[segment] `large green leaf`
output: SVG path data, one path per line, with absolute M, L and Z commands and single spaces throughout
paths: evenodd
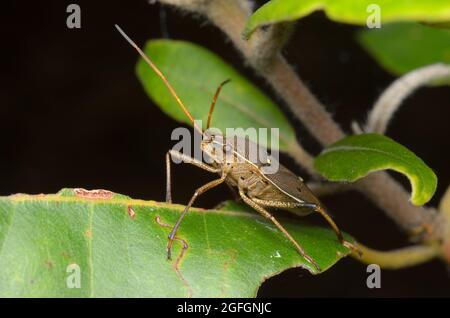
M 64 189 L 57 194 L 49 195 L 29 195 L 19 194 L 7 197 L 0 197 L 0 269 L 0 297 L 157 297 L 182 297 L 186 296 L 209 297 L 255 297 L 259 285 L 266 279 L 288 268 L 302 266 L 316 274 L 316 269 L 299 256 L 288 240 L 269 222 L 254 213 L 250 213 L 235 203 L 228 203 L 220 210 L 193 209 L 186 217 L 177 235 L 189 246 L 184 250 L 182 242 L 175 242 L 172 262 L 166 259 L 166 246 L 169 229 L 162 224 L 173 225 L 184 207 L 151 201 L 135 200 L 128 197 L 103 190 Z M 295 223 L 282 222 L 324 271 L 350 252 L 339 243 L 331 230 L 315 226 Z M 80 288 L 68 288 L 66 284 L 67 278 L 74 287 L 77 265 L 81 273 Z
M 369 0 L 271 0 L 257 10 L 250 18 L 245 26 L 244 36 L 247 37 L 257 28 L 265 25 L 288 21 L 296 20 L 306 16 L 315 11 L 319 10 L 323 10 L 329 18 L 335 21 L 360 25 L 366 25 L 367 20 L 373 11 L 367 9 L 374 4 L 380 7 L 381 24 L 396 21 L 403 21 L 446 22 L 450 20 L 450 1 L 440 0 L 376 0 L 378 1 Z
M 295 134 L 294 130 L 277 106 L 259 90 L 215 54 L 199 46 L 189 42 L 166 40 L 153 40 L 146 43 L 145 51 L 166 76 L 195 119 L 201 119 L 205 125 L 209 108 L 214 94 L 219 84 L 229 78 L 232 82 L 223 88 L 213 114 L 212 126 L 218 128 L 225 134 L 227 128 L 256 128 L 279 128 L 279 148 L 284 151 L 291 144 L 295 142 Z M 191 124 L 161 80 L 141 58 L 137 65 L 137 75 L 148 94 L 163 111 L 176 120 Z M 260 140 L 260 144 L 266 145 L 265 140 Z M 268 143 L 270 143 L 270 129 L 268 135 Z
M 372 172 L 380 170 L 391 169 L 406 175 L 409 179 L 412 187 L 411 202 L 416 205 L 422 205 L 429 201 L 435 192 L 437 184 L 437 178 L 434 172 L 418 157 L 412 152 L 405 147 L 385 136 L 376 134 L 362 134 L 345 138 L 326 148 L 315 160 L 315 168 L 326 178 L 332 181 L 355 181 L 367 175 Z
M 416 23 L 393 23 L 376 30 L 361 30 L 358 34 L 358 40 L 378 62 L 381 65 L 386 69 L 396 75 L 401 75 L 417 68 L 439 62 L 450 63 L 450 30 L 434 28 Z

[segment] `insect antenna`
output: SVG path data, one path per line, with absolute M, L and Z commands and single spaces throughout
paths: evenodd
M 210 127 L 212 116 L 212 114 L 214 110 L 215 105 L 221 90 L 223 86 L 231 81 L 230 79 L 227 79 L 219 85 L 214 96 L 209 110 L 207 122 L 206 129 L 209 129 Z
M 196 123 L 193 117 L 187 109 L 169 82 L 164 75 L 150 59 L 137 45 L 134 41 L 129 38 L 127 34 L 116 24 L 115 27 L 119 32 L 127 41 L 132 47 L 134 47 L 139 54 L 144 60 L 155 72 L 163 81 L 172 94 L 183 111 L 192 123 L 196 130 L 203 134 L 202 130 Z

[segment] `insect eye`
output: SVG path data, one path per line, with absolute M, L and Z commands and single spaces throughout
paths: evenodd
M 227 153 L 228 153 L 232 151 L 232 147 L 228 144 L 226 144 L 223 146 L 223 150 Z
M 207 142 L 212 142 L 214 139 L 214 135 L 210 135 L 206 134 L 204 138 L 204 141 Z

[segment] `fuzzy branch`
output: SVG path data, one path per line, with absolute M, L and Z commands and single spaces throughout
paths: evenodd
M 265 30 L 257 30 L 248 42 L 243 39 L 241 33 L 248 18 L 252 11 L 252 2 L 248 0 L 159 0 L 163 3 L 175 5 L 180 8 L 205 16 L 228 36 L 236 47 L 243 55 L 247 63 L 263 76 L 278 94 L 284 99 L 290 110 L 305 126 L 314 137 L 324 146 L 328 145 L 344 137 L 344 132 L 333 119 L 324 106 L 311 92 L 282 56 L 279 51 L 286 38 L 285 36 L 280 36 L 280 32 L 288 32 L 289 28 L 272 26 Z M 390 217 L 409 233 L 415 233 L 426 230 L 424 240 L 429 241 L 441 240 L 443 234 L 439 225 L 441 221 L 435 209 L 412 206 L 409 202 L 409 195 L 397 182 L 384 172 L 380 172 L 371 175 L 355 184 L 355 188 L 364 193 Z M 290 154 L 310 172 L 314 171 L 311 160 L 302 163 L 302 158 L 298 158 L 299 153 L 298 148 L 293 146 Z
M 423 67 L 410 72 L 393 82 L 384 92 L 379 98 L 373 107 L 369 114 L 367 123 L 365 129 L 368 132 L 373 132 L 384 133 L 392 117 L 401 105 L 403 101 L 417 89 L 422 86 L 437 80 L 450 79 L 450 66 L 443 64 L 435 64 Z

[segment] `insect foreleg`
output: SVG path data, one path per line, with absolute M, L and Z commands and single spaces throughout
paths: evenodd
M 187 213 L 190 208 L 193 204 L 198 196 L 207 191 L 221 184 L 225 181 L 227 174 L 226 172 L 223 172 L 221 178 L 219 179 L 214 180 L 204 185 L 197 189 L 182 213 L 179 217 L 176 223 L 172 229 L 168 237 L 169 239 L 167 249 L 167 256 L 169 260 L 171 257 L 171 249 L 173 242 L 174 239 L 179 226 L 180 226 L 182 220 Z
M 191 164 L 209 172 L 218 173 L 222 170 L 219 168 L 214 168 L 196 159 L 186 155 L 174 150 L 169 150 L 166 154 L 166 202 L 170 203 L 172 202 L 171 191 L 171 167 L 170 158 L 175 159 L 183 161 L 185 163 Z
M 293 244 L 301 255 L 309 262 L 319 271 L 321 270 L 317 263 L 308 255 L 300 245 L 289 233 L 269 212 L 258 204 L 245 194 L 243 189 L 239 186 L 239 193 L 242 198 L 244 202 L 261 214 L 265 217 L 273 222 L 277 227 Z

